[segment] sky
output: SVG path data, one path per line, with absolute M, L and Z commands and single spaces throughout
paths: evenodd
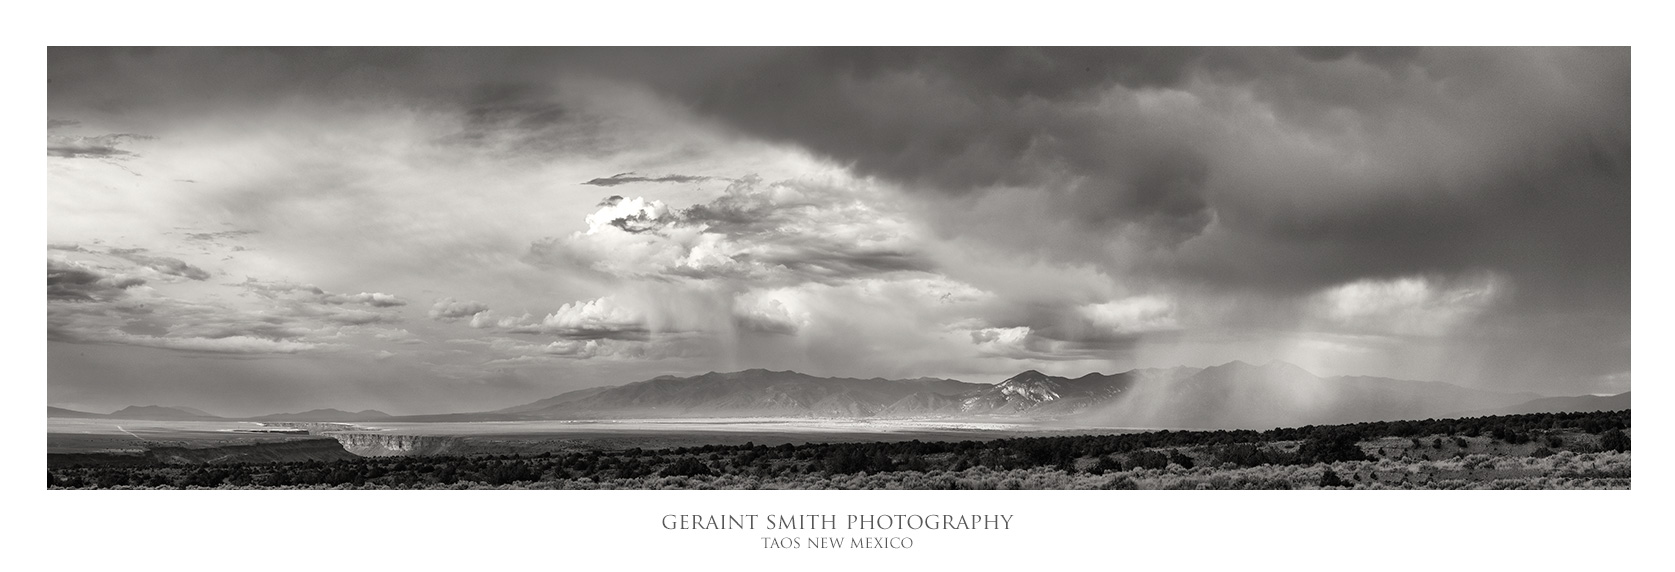
M 1057 375 L 1284 360 L 1321 375 L 1372 375 L 1559 396 L 1630 390 L 1630 56 L 1628 48 L 964 48 L 48 49 L 47 319 L 49 404 L 104 413 L 131 404 L 186 405 L 229 416 L 330 407 L 407 414 L 498 409 L 576 389 L 675 375 L 758 368 L 847 377 L 944 377 L 991 383 L 1030 368 Z

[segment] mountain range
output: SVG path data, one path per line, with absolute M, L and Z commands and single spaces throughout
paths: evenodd
M 1140 369 L 1114 374 L 1092 373 L 1072 379 L 1029 370 L 992 385 L 928 378 L 907 380 L 822 378 L 791 371 L 751 370 L 683 377 L 666 376 L 619 386 L 590 388 L 488 413 L 503 419 L 669 418 L 674 417 L 1007 418 L 1046 419 L 1077 426 L 1172 428 L 1258 428 L 1460 416 L 1468 412 L 1540 410 L 1599 405 L 1556 400 L 1544 406 L 1535 394 L 1483 391 L 1442 383 L 1359 376 L 1321 377 L 1284 361 L 1258 365 L 1237 361 L 1217 366 Z M 1626 393 L 1619 402 L 1627 408 Z
M 1508 407 L 1468 412 L 1468 414 L 1476 416 L 1540 413 L 1611 411 L 1630 409 L 1631 396 L 1628 391 L 1620 394 L 1605 396 L 1587 395 L 1581 396 L 1540 398 Z
M 791 371 L 778 372 L 756 369 L 730 373 L 713 372 L 687 378 L 664 376 L 620 386 L 587 389 L 570 392 L 536 402 L 492 412 L 526 418 L 555 419 L 650 417 L 810 416 L 833 417 L 915 416 L 943 413 L 952 397 L 981 391 L 992 386 L 945 379 L 926 378 L 907 380 L 836 378 L 821 378 Z
M 48 418 L 103 418 L 143 420 L 224 421 L 290 421 L 335 422 L 373 421 L 393 419 L 391 415 L 375 410 L 366 410 L 358 412 L 350 412 L 333 409 L 319 409 L 296 413 L 281 413 L 252 417 L 235 418 L 218 416 L 198 409 L 182 406 L 130 406 L 108 414 L 101 414 L 48 406 Z
M 1139 369 L 1113 374 L 1091 373 L 1071 379 L 1029 370 L 992 385 L 934 378 L 898 380 L 817 377 L 792 371 L 749 370 L 726 373 L 714 372 L 688 377 L 663 376 L 630 384 L 583 389 L 496 411 L 415 416 L 393 416 L 373 410 L 354 412 L 326 409 L 236 419 L 217 417 L 189 407 L 131 406 L 107 415 L 49 407 L 49 417 L 105 417 L 126 419 L 361 422 L 374 421 L 499 421 L 588 419 L 760 417 L 1035 419 L 1073 426 L 1100 427 L 1235 429 L 1526 413 L 1628 409 L 1630 395 L 1544 398 L 1528 393 L 1504 393 L 1465 388 L 1444 383 L 1359 376 L 1320 377 L 1285 361 L 1258 365 L 1237 361 L 1217 366 Z

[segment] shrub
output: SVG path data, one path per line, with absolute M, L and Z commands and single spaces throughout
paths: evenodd
M 1345 484 L 1336 472 L 1328 468 L 1323 473 L 1319 481 L 1319 486 L 1323 488 L 1344 486 Z
M 1139 490 L 1139 484 L 1131 478 L 1124 476 L 1110 478 L 1100 488 L 1107 490 Z
M 1600 444 L 1603 449 L 1616 452 L 1625 452 L 1630 450 L 1630 440 L 1627 434 L 1619 429 L 1612 429 L 1603 433 L 1600 438 Z
M 664 468 L 659 474 L 666 477 L 681 476 L 687 477 L 694 476 L 711 476 L 715 474 L 707 464 L 692 457 L 682 457 L 681 459 Z

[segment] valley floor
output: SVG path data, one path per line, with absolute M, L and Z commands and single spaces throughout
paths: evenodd
M 116 457 L 91 455 L 49 457 L 48 488 L 476 489 L 481 488 L 554 489 L 1515 489 L 1630 488 L 1629 411 L 1612 412 L 1536 414 L 1459 419 L 1383 422 L 1254 431 L 1168 431 L 947 440 L 894 439 L 783 442 L 773 446 L 729 439 L 722 443 L 653 447 L 627 436 L 615 441 L 557 442 L 553 448 L 532 454 L 462 454 L 413 447 L 399 456 L 356 457 L 342 450 L 328 458 L 275 455 L 210 455 L 231 448 L 213 448 L 204 453 Z M 298 454 L 320 454 L 292 443 Z

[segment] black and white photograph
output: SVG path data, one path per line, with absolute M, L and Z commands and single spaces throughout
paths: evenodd
M 1629 47 L 1366 47 L 232 48 L 54 47 L 47 50 L 47 485 L 48 489 L 1624 489 L 1631 487 Z
M 11 21 L 12 169 L 23 203 L 8 211 L 15 298 L 44 306 L 45 337 L 23 316 L 5 337 L 21 362 L 7 388 L 9 568 L 84 570 L 903 570 L 1412 570 L 1653 570 L 1658 497 L 1668 481 L 1666 404 L 1668 181 L 1651 157 L 1663 156 L 1668 55 L 1650 12 L 1613 0 L 1587 5 L 1261 3 L 626 2 L 618 3 L 111 3 L 24 6 Z M 48 278 L 44 304 L 21 274 L 44 245 Z M 46 164 L 31 135 L 46 122 Z

